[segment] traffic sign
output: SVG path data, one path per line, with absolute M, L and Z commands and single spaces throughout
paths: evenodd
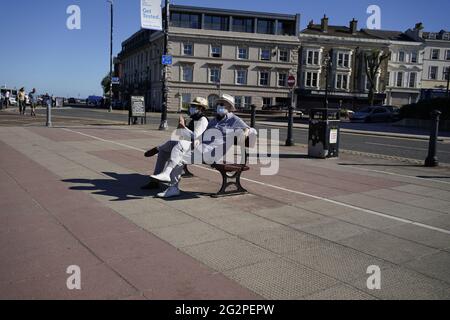
M 172 56 L 170 55 L 163 55 L 162 58 L 162 64 L 165 65 L 172 65 Z
M 295 76 L 291 75 L 288 78 L 288 84 L 290 88 L 291 86 L 291 88 L 295 86 L 296 82 L 296 80 Z
M 113 85 L 117 85 L 120 84 L 120 78 L 118 77 L 112 77 L 112 83 Z

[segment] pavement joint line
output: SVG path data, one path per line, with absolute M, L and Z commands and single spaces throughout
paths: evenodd
M 429 179 L 421 177 L 412 176 L 404 175 L 396 173 L 384 171 L 370 169 L 360 168 L 357 166 L 349 165 L 348 167 L 363 171 L 371 172 L 383 174 L 395 176 L 407 178 L 417 179 L 417 180 L 433 182 L 445 184 L 450 184 L 450 182 L 432 179 Z
M 393 216 L 386 214 L 363 208 L 344 203 L 318 196 L 298 191 L 292 190 L 282 187 L 269 184 L 255 180 L 250 179 L 246 178 L 241 178 L 241 180 L 264 186 L 275 189 L 308 197 L 318 200 L 320 200 L 359 211 L 393 220 L 413 225 L 435 231 L 450 235 L 450 230 L 443 229 L 420 223 L 414 221 Z M 145 152 L 145 150 L 110 140 L 104 139 L 72 130 L 64 128 L 62 129 L 69 132 L 75 133 L 89 137 L 97 140 L 114 144 L 142 152 Z M 217 173 L 216 170 L 211 169 L 203 167 L 204 166 L 194 165 L 196 167 L 205 170 Z

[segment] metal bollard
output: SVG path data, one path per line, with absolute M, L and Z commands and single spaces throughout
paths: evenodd
M 439 130 L 439 121 L 441 113 L 440 111 L 436 110 L 434 110 L 431 114 L 432 123 L 430 137 L 428 156 L 425 161 L 425 166 L 428 167 L 435 167 L 439 165 L 438 159 L 437 156 L 437 142 Z
M 294 146 L 295 144 L 293 138 L 293 132 L 294 114 L 294 107 L 291 105 L 288 110 L 289 110 L 288 127 L 287 135 L 286 146 Z
M 52 127 L 51 115 L 51 111 L 52 107 L 51 106 L 51 102 L 47 102 L 47 119 L 46 126 L 48 127 Z
M 256 124 L 256 107 L 255 105 L 251 105 L 251 128 L 255 128 Z

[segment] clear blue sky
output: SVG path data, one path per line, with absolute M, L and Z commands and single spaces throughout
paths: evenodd
M 91 94 L 101 94 L 100 80 L 109 71 L 109 4 L 104 0 L 2 0 L 0 4 L 0 28 L 1 32 L 0 61 L 0 85 L 11 87 L 25 86 L 27 91 L 34 87 L 41 93 L 48 92 L 60 96 L 86 97 Z M 325 12 L 330 18 L 330 24 L 346 24 L 354 17 L 360 21 L 360 27 L 365 25 L 367 19 L 366 8 L 372 4 L 380 5 L 382 12 L 382 28 L 390 30 L 406 30 L 419 21 L 424 22 L 426 30 L 437 31 L 450 28 L 450 1 L 446 0 L 338 0 L 227 0 L 173 0 L 176 4 L 285 13 L 301 13 L 303 29 L 311 18 L 318 22 Z M 120 51 L 122 41 L 139 29 L 140 25 L 139 16 L 140 0 L 115 0 L 115 37 L 114 54 Z M 69 30 L 65 27 L 68 16 L 66 10 L 72 3 L 81 7 L 81 30 Z

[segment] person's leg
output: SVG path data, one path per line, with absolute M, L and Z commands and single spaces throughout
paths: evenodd
M 167 163 L 170 159 L 170 157 L 171 151 L 176 144 L 178 142 L 174 141 L 168 141 L 162 145 L 157 148 L 158 150 L 158 155 L 156 163 L 154 170 L 154 175 L 157 175 L 164 171 L 165 168 Z M 159 182 L 153 179 L 147 184 L 141 188 L 145 190 L 149 190 L 158 189 L 159 187 Z
M 184 141 L 180 141 L 173 147 L 171 151 L 169 160 L 167 162 L 163 171 L 159 173 L 152 176 L 153 179 L 163 182 L 171 182 L 171 174 L 174 169 L 178 166 L 183 165 L 183 161 L 185 157 L 186 152 L 190 151 L 190 143 L 184 143 Z
M 157 194 L 157 197 L 162 198 L 170 198 L 177 197 L 181 195 L 181 191 L 179 189 L 179 184 L 182 178 L 183 169 L 184 165 L 183 164 L 179 165 L 178 165 L 172 170 L 170 175 L 171 181 L 168 188 L 163 192 Z

